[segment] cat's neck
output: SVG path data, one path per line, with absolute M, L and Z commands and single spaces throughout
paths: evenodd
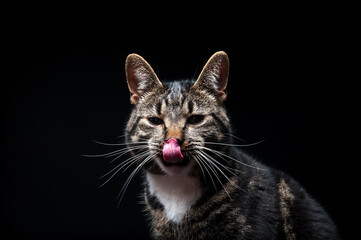
M 157 198 L 164 207 L 165 213 L 167 218 L 172 221 L 176 223 L 181 223 L 182 219 L 187 212 L 196 201 L 200 198 L 202 194 L 202 190 L 200 181 L 198 177 L 184 176 L 176 176 L 162 175 L 147 173 L 147 179 L 149 187 L 149 193 L 157 197 Z

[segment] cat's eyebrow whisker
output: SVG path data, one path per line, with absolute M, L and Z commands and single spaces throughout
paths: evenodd
M 254 166 L 244 163 L 243 162 L 231 157 L 224 153 L 220 151 L 219 151 L 206 147 L 203 146 L 199 148 L 204 149 L 214 153 L 217 154 L 217 153 L 232 160 L 237 162 L 245 166 L 259 170 L 269 171 L 267 169 Z

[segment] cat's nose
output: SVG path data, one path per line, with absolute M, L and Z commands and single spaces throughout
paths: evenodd
M 176 139 L 178 143 L 179 147 L 180 145 L 181 147 L 184 142 L 184 140 L 180 139 Z
M 165 142 L 166 142 L 170 139 L 174 139 L 178 141 L 179 146 L 181 146 L 184 141 L 183 132 L 181 128 L 179 127 L 168 127 L 167 130 L 165 138 Z

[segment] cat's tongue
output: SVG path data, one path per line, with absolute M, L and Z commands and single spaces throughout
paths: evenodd
M 169 139 L 168 141 L 164 143 L 163 150 L 163 157 L 165 162 L 172 163 L 178 163 L 182 161 L 183 157 L 180 147 L 177 140 L 175 139 Z

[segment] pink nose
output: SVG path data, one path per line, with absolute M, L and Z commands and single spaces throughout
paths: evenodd
M 177 140 L 172 138 L 173 139 L 170 139 L 166 142 L 164 143 L 163 150 L 163 157 L 165 162 L 174 163 L 180 163 L 183 158 L 179 144 Z

